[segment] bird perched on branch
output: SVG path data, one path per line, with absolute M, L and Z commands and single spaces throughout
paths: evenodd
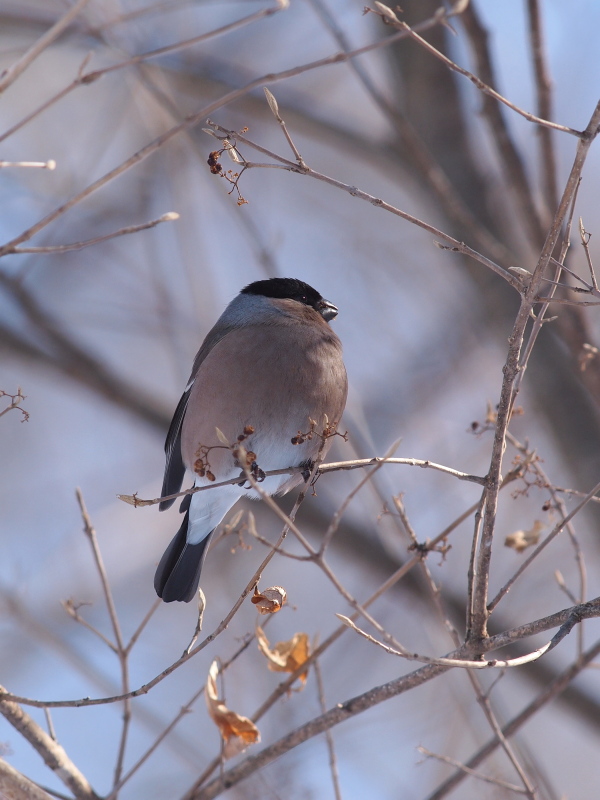
M 192 600 L 198 589 L 201 569 L 213 530 L 242 495 L 258 496 L 247 482 L 239 458 L 246 457 L 248 467 L 268 494 L 283 494 L 303 481 L 320 450 L 323 457 L 332 443 L 332 436 L 344 410 L 347 394 L 347 379 L 340 340 L 327 323 L 338 314 L 338 309 L 304 281 L 288 278 L 276 278 L 250 283 L 232 300 L 205 339 L 195 359 L 190 379 L 173 417 L 165 443 L 166 461 L 162 498 L 180 491 L 186 468 L 195 473 L 195 487 L 240 477 L 237 483 L 187 495 L 179 508 L 186 514 L 180 528 L 159 562 L 154 582 L 157 594 L 166 602 Z M 263 477 L 263 472 L 293 467 L 301 468 L 297 473 Z M 173 499 L 160 502 L 161 511 L 172 505 Z

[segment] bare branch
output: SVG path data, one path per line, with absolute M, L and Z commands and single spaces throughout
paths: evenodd
M 548 234 L 534 273 L 522 301 L 509 341 L 509 351 L 503 371 L 504 375 L 497 415 L 497 421 L 487 488 L 483 527 L 475 578 L 473 627 L 468 636 L 478 639 L 485 635 L 489 612 L 487 608 L 487 596 L 492 547 L 501 477 L 501 469 L 505 445 L 506 433 L 515 399 L 514 392 L 520 370 L 519 361 L 527 324 L 541 281 L 560 235 L 562 226 L 572 202 L 590 146 L 597 134 L 600 121 L 600 103 L 597 104 L 583 137 L 579 142 L 574 162 L 556 214 Z
M 0 687 L 0 712 L 7 720 L 32 746 L 41 756 L 46 764 L 55 774 L 73 793 L 77 800 L 100 800 L 88 781 L 69 758 L 63 748 L 46 733 L 16 702 L 6 699 L 4 687 Z
M 334 793 L 336 800 L 342 800 L 342 797 L 339 780 L 339 774 L 333 736 L 329 729 L 325 733 L 329 755 L 329 760 Z M 323 714 L 327 709 L 326 705 L 323 680 L 319 660 L 315 659 L 313 664 L 317 683 L 320 707 Z
M 0 797 L 5 797 L 11 800 L 50 800 L 50 796 L 46 792 L 15 769 L 3 759 L 0 757 Z
M 546 52 L 539 0 L 527 0 L 529 23 L 530 42 L 536 83 L 537 97 L 537 110 L 540 117 L 550 120 L 553 116 L 552 105 L 552 84 Z M 557 174 L 556 155 L 551 132 L 548 128 L 541 126 L 538 132 L 540 148 L 540 161 L 543 178 L 542 194 L 547 208 L 552 212 L 558 204 L 559 193 L 557 183 Z
M 0 411 L 0 417 L 15 409 L 19 410 L 22 416 L 21 422 L 25 422 L 29 420 L 29 413 L 21 407 L 21 403 L 27 398 L 22 392 L 22 389 L 18 386 L 16 395 L 10 394 L 4 390 L 0 390 L 0 399 L 6 397 L 10 398 L 10 404 L 5 408 Z
M 386 96 L 376 81 L 371 78 L 367 70 L 359 59 L 352 58 L 349 65 L 375 103 L 398 133 L 406 156 L 405 160 L 416 168 L 439 201 L 448 219 L 454 222 L 460 229 L 468 232 L 469 238 L 478 250 L 488 253 L 498 263 L 510 263 L 512 259 L 509 249 L 492 234 L 472 213 L 437 161 L 427 147 L 423 139 L 397 104 L 393 104 Z M 309 0 L 328 29 L 345 52 L 351 52 L 352 48 L 348 39 L 323 0 Z M 456 3 L 447 16 L 450 17 L 462 14 L 467 3 Z
M 107 241 L 122 236 L 153 228 L 162 223 L 179 219 L 179 214 L 176 212 L 168 212 L 159 218 L 142 224 L 124 227 L 114 232 L 79 242 L 61 245 L 53 245 L 34 247 L 21 247 L 17 246 L 11 251 L 14 253 L 54 254 L 78 250 Z
M 237 140 L 274 159 L 283 164 L 288 171 L 301 174 L 333 186 L 349 194 L 397 216 L 429 232 L 437 239 L 441 239 L 450 245 L 449 249 L 454 252 L 459 252 L 470 257 L 486 266 L 501 277 L 520 293 L 523 288 L 522 283 L 508 271 L 470 247 L 424 221 L 354 186 L 342 182 L 316 171 L 309 167 L 301 168 L 295 163 L 288 160 L 252 141 L 242 134 L 225 128 L 209 120 L 214 130 L 224 134 L 224 138 Z M 245 161 L 246 169 L 262 167 L 263 165 Z
M 243 780 L 266 765 L 300 744 L 371 707 L 419 686 L 444 673 L 449 668 L 438 665 L 427 665 L 411 673 L 337 705 L 333 708 L 270 745 L 257 754 L 246 758 L 204 787 L 194 786 L 182 800 L 210 800 Z M 521 727 L 536 711 L 560 693 L 577 674 L 600 653 L 600 642 L 597 642 L 583 657 L 558 676 L 528 707 L 503 728 L 504 737 L 508 737 Z M 480 753 L 484 752 L 485 756 L 472 759 L 466 764 L 472 770 L 499 745 L 495 737 Z M 438 796 L 432 795 L 428 800 L 438 800 Z M 459 780 L 465 776 L 463 772 Z
M 421 746 L 416 749 L 428 758 L 432 758 L 455 767 L 461 770 L 466 774 L 484 782 L 503 788 L 518 794 L 526 794 L 526 790 L 516 785 L 508 783 L 499 779 L 484 775 L 464 765 L 457 761 L 446 756 L 434 753 Z
M 388 458 L 384 456 L 341 462 L 334 462 L 320 465 L 317 471 L 319 475 L 341 470 L 346 471 L 374 466 L 382 466 L 386 464 L 393 464 L 418 467 L 425 469 L 431 469 L 442 472 L 463 481 L 484 485 L 486 478 L 461 472 L 452 468 L 426 460 L 410 458 Z M 162 498 L 146 499 L 138 498 L 136 494 L 132 495 L 117 494 L 118 499 L 135 507 L 141 507 L 155 505 L 165 500 L 174 499 L 199 492 L 239 483 L 244 476 L 242 475 L 228 480 L 190 488 Z M 265 477 L 272 476 L 298 473 L 302 471 L 299 467 L 290 467 L 285 469 L 265 471 Z
M 368 52 L 388 46 L 408 35 L 404 30 L 348 53 L 340 53 L 277 73 L 265 75 L 250 82 L 243 87 L 233 90 L 207 106 L 192 114 L 138 151 L 129 158 L 84 189 L 2 247 L 0 247 L 0 257 L 14 251 L 15 247 L 30 239 L 37 233 L 67 212 L 71 208 L 122 174 L 154 153 L 179 133 L 191 129 L 213 112 L 222 107 L 260 87 L 272 84 L 321 67 L 339 63 Z M 104 71 L 79 76 L 75 81 L 59 93 L 57 97 L 46 103 L 42 108 L 46 108 L 78 86 L 99 78 Z M 425 30 L 440 23 L 435 17 L 416 26 L 412 31 Z M 0 142 L 20 127 L 23 122 L 0 137 Z M 25 121 L 30 121 L 34 115 L 29 115 Z M 296 170 L 301 168 L 294 164 Z
M 84 532 L 89 541 L 100 580 L 115 639 L 115 651 L 117 655 L 121 672 L 121 687 L 123 695 L 128 695 L 130 690 L 128 656 L 128 651 L 124 644 L 117 612 L 108 578 L 98 543 L 95 529 L 92 525 L 83 497 L 81 490 L 77 487 L 76 496 L 84 524 Z M 131 720 L 131 699 L 127 697 L 123 702 L 123 724 L 114 775 L 114 786 L 119 783 L 122 773 L 126 746 Z
M 516 716 L 502 728 L 503 735 L 508 738 L 522 728 L 524 724 L 540 710 L 565 690 L 570 683 L 600 654 L 600 640 L 576 661 L 560 674 Z M 467 774 L 461 769 L 448 779 L 434 792 L 426 800 L 441 800 L 459 784 L 463 781 Z M 498 737 L 493 737 L 470 759 L 466 763 L 466 767 L 473 770 L 477 767 L 494 752 L 499 745 Z
M 0 74 L 0 93 L 10 86 L 45 49 L 54 42 L 71 23 L 87 4 L 88 0 L 77 0 L 77 2 L 41 37 L 15 62 L 7 69 Z
M 569 514 L 558 522 L 548 535 L 522 563 L 515 573 L 499 591 L 493 599 L 488 605 L 488 611 L 490 614 L 504 596 L 505 596 L 516 581 L 539 554 L 565 527 L 590 501 L 600 490 L 600 481 L 581 501 Z
M 506 186 L 514 200 L 518 213 L 518 220 L 523 223 L 529 240 L 534 247 L 539 247 L 543 243 L 545 231 L 536 207 L 535 198 L 525 168 L 525 164 L 514 141 L 503 114 L 501 102 L 517 111 L 516 107 L 496 93 L 483 90 L 482 105 L 483 113 L 500 158 L 506 178 Z M 491 54 L 488 45 L 488 38 L 474 6 L 470 4 L 461 18 L 473 49 L 477 69 L 486 85 L 491 88 L 496 82 Z M 548 131 L 543 125 L 538 129 Z M 444 64 L 449 65 L 444 56 Z M 459 67 L 456 71 L 464 73 Z M 475 80 L 476 87 L 481 88 Z
M 425 49 L 441 61 L 450 69 L 469 79 L 480 91 L 505 105 L 529 121 L 553 129 L 568 133 L 581 139 L 585 139 L 585 133 L 538 117 L 518 107 L 493 89 L 472 73 L 458 65 L 430 44 L 417 33 L 417 26 L 412 28 L 406 23 L 398 19 L 392 11 L 379 2 L 375 4 L 381 9 L 386 7 L 386 10 L 369 10 L 381 17 L 399 31 L 404 31 L 409 36 L 420 43 Z
M 349 618 L 341 614 L 335 614 L 344 624 L 361 636 L 390 654 L 409 660 L 427 664 L 472 670 L 487 669 L 504 669 L 518 667 L 535 661 L 558 645 L 571 631 L 575 624 L 580 623 L 583 618 L 578 614 L 577 607 L 550 641 L 541 647 L 523 656 L 505 660 L 500 659 L 484 660 L 478 660 L 458 659 L 451 656 L 438 658 L 418 654 L 410 652 L 404 648 L 398 649 L 378 640 L 360 628 Z M 600 603 L 598 598 L 582 608 L 593 616 L 600 616 Z

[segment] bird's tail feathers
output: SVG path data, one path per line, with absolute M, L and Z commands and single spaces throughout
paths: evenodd
M 164 602 L 180 601 L 189 602 L 194 598 L 198 589 L 201 570 L 212 534 L 212 530 L 202 541 L 196 544 L 189 544 L 187 540 L 189 517 L 188 509 L 180 528 L 163 555 L 156 570 L 154 581 L 154 586 L 158 596 L 162 598 Z
M 240 496 L 239 486 L 223 486 L 210 491 L 188 495 L 181 504 L 181 509 L 186 511 L 180 528 L 163 555 L 156 570 L 154 584 L 157 594 L 164 602 L 181 601 L 188 602 L 192 600 L 197 592 L 203 563 L 212 534 L 227 512 Z

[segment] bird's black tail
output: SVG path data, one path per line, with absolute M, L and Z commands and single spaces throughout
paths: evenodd
M 166 602 L 180 601 L 189 602 L 194 598 L 198 589 L 201 571 L 208 545 L 212 535 L 212 530 L 199 544 L 190 544 L 186 542 L 190 511 L 186 511 L 181 527 L 167 548 L 160 561 L 155 574 L 154 585 L 157 594 Z

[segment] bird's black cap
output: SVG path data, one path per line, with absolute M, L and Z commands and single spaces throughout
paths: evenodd
M 317 303 L 323 300 L 321 294 L 308 284 L 298 279 L 292 278 L 271 278 L 273 279 L 262 280 L 254 282 L 245 287 L 241 293 L 247 294 L 260 295 L 271 298 L 284 299 L 292 299 L 310 306 L 315 307 Z
M 308 284 L 298 279 L 290 278 L 274 278 L 253 282 L 244 288 L 241 293 L 245 294 L 256 295 L 277 299 L 291 299 L 313 308 L 328 322 L 337 316 L 338 310 L 335 305 L 324 299 L 321 294 Z

